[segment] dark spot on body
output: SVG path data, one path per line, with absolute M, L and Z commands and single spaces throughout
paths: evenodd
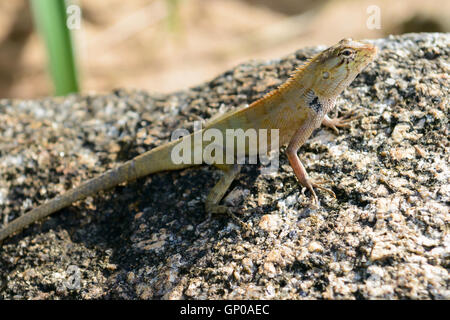
M 309 103 L 309 107 L 313 109 L 316 113 L 319 113 L 322 109 L 323 107 L 319 100 L 317 96 L 315 96 Z

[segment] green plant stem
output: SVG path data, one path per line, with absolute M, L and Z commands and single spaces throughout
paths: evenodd
M 76 68 L 70 32 L 66 25 L 66 21 L 67 17 L 65 4 L 63 0 L 31 0 L 31 6 L 35 22 L 45 42 L 48 55 L 50 71 L 55 91 L 55 95 L 65 95 L 69 93 L 78 92 L 78 85 Z

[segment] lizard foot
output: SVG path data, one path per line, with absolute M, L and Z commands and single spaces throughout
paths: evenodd
M 328 118 L 324 119 L 323 124 L 328 127 L 332 129 L 337 133 L 339 133 L 338 128 L 339 127 L 340 128 L 349 127 L 351 122 L 362 117 L 362 115 L 358 114 L 357 114 L 353 111 L 352 111 L 345 114 L 341 117 L 333 118 Z
M 321 185 L 325 183 L 329 183 L 330 181 L 325 180 L 315 181 L 309 179 L 304 182 L 303 186 L 306 188 L 311 192 L 312 196 L 313 203 L 317 205 L 319 204 L 319 201 L 314 189 L 315 188 L 319 189 L 328 193 L 336 199 L 336 196 L 334 192 L 330 189 L 326 188 L 322 186 Z
M 210 204 L 206 206 L 206 210 L 208 214 L 215 215 L 229 214 L 227 213 L 230 211 L 232 211 L 231 208 L 225 205 L 211 204 Z
M 215 214 L 213 215 L 221 214 L 225 214 L 227 215 L 235 221 L 242 229 L 251 233 L 252 234 L 254 234 L 254 232 L 250 226 L 246 223 L 241 220 L 235 213 L 236 210 L 232 208 L 225 205 L 211 204 L 209 204 L 206 209 L 209 215 Z

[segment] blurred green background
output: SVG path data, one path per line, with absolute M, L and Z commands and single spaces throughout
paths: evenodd
M 69 93 L 78 92 L 78 83 L 75 58 L 71 34 L 70 30 L 67 23 L 68 18 L 66 4 L 63 0 L 54 0 L 50 1 L 44 0 L 31 0 L 31 7 L 36 27 L 40 33 L 45 44 L 48 57 L 49 70 L 51 75 L 54 88 L 55 95 L 65 95 Z

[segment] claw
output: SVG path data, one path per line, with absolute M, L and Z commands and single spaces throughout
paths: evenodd
M 319 205 L 319 201 L 317 196 L 313 188 L 317 188 L 328 193 L 333 197 L 337 200 L 337 198 L 334 192 L 330 189 L 321 186 L 321 184 L 328 183 L 331 181 L 325 180 L 317 181 L 307 180 L 305 184 L 306 184 L 306 188 L 311 192 L 313 204 Z M 303 191 L 302 194 L 304 194 Z
M 328 118 L 324 120 L 324 124 L 332 129 L 337 133 L 339 133 L 338 128 L 350 127 L 349 123 L 354 120 L 361 118 L 362 116 L 361 114 L 357 114 L 356 112 L 352 111 L 347 113 L 346 113 L 341 117 L 334 118 L 330 119 Z M 351 116 L 356 114 L 356 116 Z
M 320 186 L 320 184 L 314 183 L 312 183 L 313 187 L 315 187 L 322 190 L 323 191 L 327 192 L 328 193 L 336 199 L 337 199 L 337 198 L 334 192 L 330 189 Z
M 229 216 L 234 221 L 244 230 L 248 232 L 253 235 L 254 233 L 253 229 L 246 223 L 241 220 L 235 213 L 236 210 L 231 207 L 229 207 L 225 205 L 210 205 L 207 210 L 209 214 L 225 214 Z
M 311 193 L 312 201 L 313 204 L 315 205 L 319 205 L 319 201 L 317 196 L 314 190 L 313 185 L 314 184 L 310 184 L 310 185 L 306 187 Z M 304 193 L 302 190 L 302 194 L 304 195 Z
M 317 187 L 317 185 L 321 185 L 327 183 L 327 184 L 331 184 L 332 182 L 331 180 L 323 179 L 321 180 L 317 180 L 311 181 L 311 185 L 312 184 Z

